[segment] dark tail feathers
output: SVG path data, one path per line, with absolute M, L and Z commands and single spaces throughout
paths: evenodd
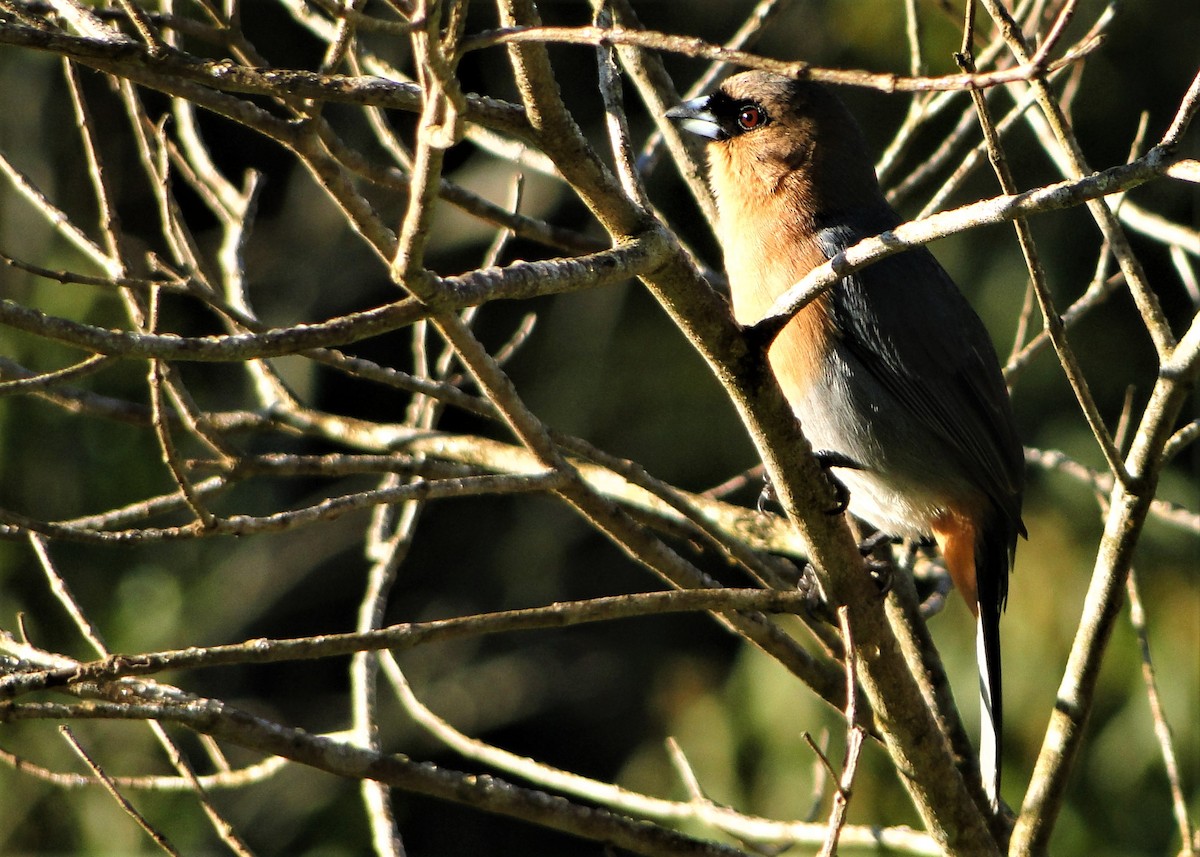
M 1008 581 L 1017 534 L 1024 529 L 1018 520 L 1015 526 L 997 514 L 982 529 L 976 541 L 975 560 L 978 597 L 977 650 L 980 690 L 981 725 L 980 746 L 980 768 L 984 788 L 994 812 L 998 809 L 1001 779 L 1002 732 L 1003 717 L 1000 636 L 1000 617 L 1007 601 Z

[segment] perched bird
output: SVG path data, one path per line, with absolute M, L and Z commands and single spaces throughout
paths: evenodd
M 934 537 L 955 583 L 976 617 L 982 720 L 980 763 L 984 788 L 994 808 L 999 805 L 1001 710 L 1000 624 L 1018 534 L 1022 536 L 1023 455 L 997 356 L 985 327 L 940 264 L 921 247 L 885 259 L 843 279 L 792 318 L 768 351 L 771 365 L 809 440 L 834 467 L 849 492 L 849 510 L 883 533 L 900 538 Z M 708 139 L 710 182 L 717 201 L 720 237 L 737 320 L 744 325 L 758 321 L 778 297 L 811 270 L 861 240 L 893 228 L 901 222 L 882 194 L 862 132 L 839 98 L 820 84 L 752 70 L 731 77 L 709 96 L 690 101 L 666 113 L 685 129 Z

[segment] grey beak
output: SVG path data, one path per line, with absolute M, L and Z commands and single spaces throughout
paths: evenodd
M 667 118 L 678 121 L 681 127 L 685 130 L 707 139 L 714 140 L 720 139 L 725 136 L 714 114 L 708 108 L 710 97 L 704 96 L 683 103 L 669 110 L 664 114 Z

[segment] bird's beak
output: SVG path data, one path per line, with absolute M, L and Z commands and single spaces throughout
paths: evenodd
M 702 137 L 712 140 L 717 140 L 724 136 L 721 128 L 714 114 L 708 109 L 709 97 L 705 96 L 687 101 L 669 110 L 664 114 L 667 118 L 678 121 L 683 129 Z

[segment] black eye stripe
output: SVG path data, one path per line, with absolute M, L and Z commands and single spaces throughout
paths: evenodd
M 767 119 L 767 114 L 759 105 L 752 103 L 748 103 L 740 106 L 738 110 L 736 122 L 739 128 L 743 131 L 749 131 L 759 127 L 766 123 Z
M 722 90 L 717 90 L 709 97 L 707 108 L 717 121 L 725 138 L 731 138 L 747 133 L 771 122 L 770 114 L 758 101 L 736 99 Z

